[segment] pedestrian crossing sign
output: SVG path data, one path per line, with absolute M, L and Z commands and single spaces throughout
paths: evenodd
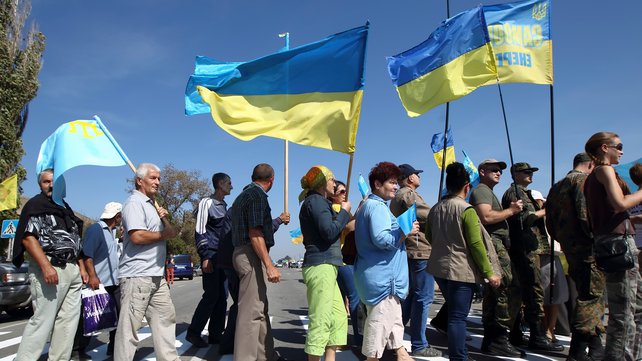
M 10 220 L 3 220 L 2 225 L 0 238 L 14 238 L 15 236 L 16 231 L 18 223 L 18 219 L 12 219 Z

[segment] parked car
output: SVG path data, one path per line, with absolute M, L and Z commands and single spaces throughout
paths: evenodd
M 12 263 L 5 260 L 0 260 L 0 310 L 6 311 L 9 315 L 16 316 L 22 316 L 32 314 L 32 299 L 30 291 L 30 282 L 28 274 L 28 262 L 24 262 L 18 270 Z
M 173 256 L 174 270 L 174 278 L 182 279 L 185 278 L 192 280 L 194 276 L 194 269 L 193 271 L 194 266 L 192 260 L 192 256 L 188 254 L 181 254 Z
M 194 264 L 193 271 L 194 276 L 202 276 L 202 270 L 201 265 L 197 265 L 199 264 L 195 265 Z

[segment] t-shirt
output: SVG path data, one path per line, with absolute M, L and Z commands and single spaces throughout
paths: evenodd
M 118 285 L 118 269 L 119 265 L 117 248 L 117 243 L 112 232 L 108 227 L 105 222 L 99 221 L 88 228 L 85 232 L 83 239 L 83 252 L 86 257 L 92 258 L 97 277 L 104 286 Z
M 122 213 L 122 220 L 125 232 L 124 231 L 123 251 L 120 262 L 119 271 L 121 278 L 130 277 L 159 276 L 163 276 L 166 256 L 166 240 L 157 241 L 150 244 L 140 245 L 135 244 L 130 240 L 129 231 L 136 230 L 143 230 L 153 232 L 161 232 L 164 228 L 152 200 L 141 192 L 134 190 L 123 206 Z
M 498 199 L 493 192 L 491 188 L 481 182 L 472 192 L 469 201 L 471 205 L 476 206 L 480 204 L 487 204 L 491 205 L 491 209 L 495 211 L 501 212 L 503 209 Z M 504 220 L 497 223 L 484 225 L 485 228 L 490 235 L 496 238 L 505 239 L 507 238 L 509 234 L 507 221 Z

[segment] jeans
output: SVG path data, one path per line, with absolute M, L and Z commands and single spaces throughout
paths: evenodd
M 338 268 L 338 274 L 337 281 L 341 292 L 343 296 L 348 298 L 350 317 L 353 330 L 353 345 L 361 348 L 363 341 L 363 336 L 360 334 L 358 324 L 358 309 L 360 301 L 354 282 L 354 266 L 350 265 L 345 265 Z
M 466 361 L 468 357 L 466 342 L 466 319 L 470 310 L 472 299 L 475 289 L 475 284 L 448 280 L 440 278 L 435 278 L 448 305 L 448 344 L 449 360 Z
M 410 320 L 410 327 L 409 332 L 411 339 L 411 348 L 412 352 L 421 350 L 430 346 L 427 340 L 426 335 L 427 318 L 429 313 L 429 309 L 434 297 L 434 279 L 433 275 L 427 272 L 428 260 L 422 259 L 408 259 L 409 269 L 409 293 L 402 306 L 403 319 L 404 325 Z
M 188 332 L 192 334 L 200 335 L 209 319 L 208 331 L 210 341 L 216 342 L 219 341 L 224 329 L 225 323 L 225 314 L 227 306 L 226 302 L 227 296 L 225 289 L 225 274 L 223 270 L 213 265 L 212 273 L 202 273 L 202 282 L 203 294 L 201 299 L 194 312 Z

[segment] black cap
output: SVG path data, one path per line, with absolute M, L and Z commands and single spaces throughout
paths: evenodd
M 418 170 L 408 164 L 400 164 L 399 167 L 401 171 L 401 177 L 399 178 L 403 179 L 407 178 L 411 175 L 414 174 L 418 174 L 424 171 L 422 170 Z
M 519 162 L 521 163 L 516 163 L 511 166 L 511 172 L 531 171 L 535 172 L 539 170 L 540 169 L 536 167 L 532 167 L 529 163 L 523 162 Z

